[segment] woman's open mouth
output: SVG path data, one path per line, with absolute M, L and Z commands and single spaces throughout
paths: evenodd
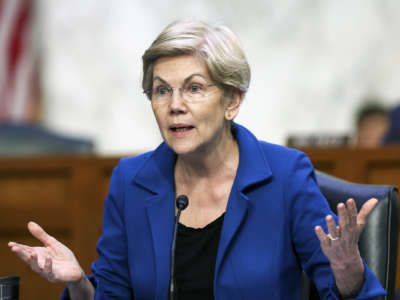
M 170 125 L 170 130 L 171 130 L 173 135 L 176 136 L 180 137 L 185 135 L 189 133 L 194 127 L 194 126 L 183 124 L 175 124 L 171 126 Z

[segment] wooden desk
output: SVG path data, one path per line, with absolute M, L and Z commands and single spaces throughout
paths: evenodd
M 104 158 L 89 156 L 76 156 L 74 157 L 57 157 L 0 159 L 0 211 L 2 215 L 0 219 L 0 276 L 15 275 L 21 275 L 21 294 L 20 299 L 58 299 L 64 286 L 60 284 L 51 284 L 33 272 L 23 263 L 18 260 L 8 249 L 7 242 L 11 240 L 32 245 L 39 243 L 32 238 L 26 229 L 26 225 L 29 220 L 33 220 L 39 223 L 52 235 L 69 246 L 77 256 L 86 273 L 90 273 L 90 265 L 96 258 L 95 246 L 101 232 L 101 222 L 104 200 L 108 190 L 108 184 L 113 168 L 118 162 L 119 158 Z M 317 169 L 350 181 L 375 184 L 388 184 L 400 187 L 400 148 L 387 148 L 378 150 L 320 149 L 303 149 L 309 156 Z M 400 276 L 397 276 L 396 287 L 400 288 Z M 398 261 L 398 275 L 400 270 Z

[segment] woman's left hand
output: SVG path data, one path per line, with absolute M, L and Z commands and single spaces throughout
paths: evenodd
M 359 238 L 365 226 L 366 221 L 369 215 L 378 202 L 377 199 L 372 198 L 365 202 L 358 214 L 354 199 L 347 199 L 346 204 L 342 203 L 337 205 L 338 219 L 338 227 L 331 215 L 326 216 L 326 222 L 329 234 L 326 234 L 320 225 L 315 227 L 315 232 L 320 242 L 322 250 L 328 259 L 335 276 L 336 284 L 342 296 L 354 295 L 362 288 L 364 269 L 360 255 L 358 245 Z

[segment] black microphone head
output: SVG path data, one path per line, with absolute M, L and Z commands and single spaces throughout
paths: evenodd
M 184 210 L 188 205 L 188 201 L 189 203 L 188 197 L 185 195 L 179 195 L 176 200 L 176 205 L 179 211 L 180 210 Z

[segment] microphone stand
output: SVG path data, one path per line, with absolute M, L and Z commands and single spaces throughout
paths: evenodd
M 177 213 L 175 220 L 171 250 L 170 257 L 170 268 L 171 266 L 170 273 L 169 295 L 169 300 L 177 300 L 176 293 L 177 289 L 175 279 L 175 258 L 176 240 L 178 228 L 178 225 L 181 212 L 183 210 L 188 206 L 188 201 L 189 203 L 188 197 L 185 195 L 179 195 L 176 200 L 176 205 L 178 210 Z

